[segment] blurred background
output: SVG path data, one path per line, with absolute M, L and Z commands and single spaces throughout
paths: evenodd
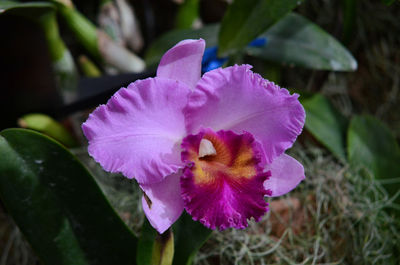
M 144 216 L 139 204 L 140 192 L 137 185 L 119 176 L 103 172 L 87 155 L 80 125 L 95 106 L 105 103 L 116 90 L 138 79 L 154 76 L 157 64 L 163 53 L 184 38 L 204 38 L 208 43 L 202 71 L 233 64 L 247 63 L 254 66 L 253 71 L 299 95 L 307 113 L 306 128 L 290 153 L 305 165 L 307 178 L 299 189 L 282 199 L 270 201 L 271 211 L 259 224 L 252 222 L 249 228 L 243 231 L 231 230 L 213 233 L 209 241 L 203 245 L 194 260 L 195 264 L 398 264 L 399 249 L 398 198 L 400 152 L 398 146 L 400 135 L 400 1 L 318 0 L 301 0 L 289 15 L 272 21 L 271 26 L 246 44 L 234 46 L 235 38 L 221 33 L 226 28 L 236 11 L 227 12 L 234 0 L 123 0 L 84 1 L 55 0 L 51 1 L 0 1 L 0 129 L 19 127 L 33 129 L 49 135 L 64 144 L 90 169 L 106 196 L 125 222 L 139 235 Z M 42 264 L 0 201 L 0 265 Z

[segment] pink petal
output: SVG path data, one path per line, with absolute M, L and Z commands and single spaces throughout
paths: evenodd
M 152 226 L 161 234 L 167 230 L 180 216 L 184 208 L 179 184 L 181 173 L 172 174 L 166 177 L 163 181 L 152 184 L 139 184 L 148 198 L 142 197 L 142 206 L 146 216 Z
M 187 96 L 190 90 L 187 86 L 174 80 L 159 78 L 149 78 L 144 80 L 139 80 L 116 92 L 106 105 L 99 106 L 82 126 L 83 131 L 89 142 L 88 152 L 105 170 L 113 172 L 122 172 L 127 178 L 136 178 L 139 183 L 152 183 L 161 181 L 164 177 L 177 171 L 182 165 L 180 158 L 180 143 L 185 134 L 184 119 L 182 110 L 187 101 Z
M 185 109 L 185 114 L 188 133 L 197 133 L 203 127 L 211 127 L 214 131 L 223 130 L 231 130 L 237 133 L 250 132 L 263 146 L 267 162 L 270 163 L 287 149 L 291 147 L 297 136 L 301 133 L 305 119 L 305 112 L 298 100 L 298 94 L 290 95 L 288 91 L 252 72 L 249 65 L 236 66 L 217 69 L 206 73 L 198 83 L 195 90 L 190 96 L 188 105 Z
M 219 131 L 215 133 L 208 128 L 195 135 L 189 135 L 182 141 L 182 159 L 187 165 L 181 178 L 181 186 L 185 209 L 192 217 L 212 229 L 218 228 L 222 230 L 232 227 L 242 229 L 248 226 L 247 220 L 253 218 L 258 221 L 268 209 L 264 197 L 270 192 L 264 189 L 263 184 L 268 177 L 270 173 L 264 172 L 260 164 L 260 146 L 248 132 L 241 135 L 236 134 L 231 131 Z M 200 156 L 201 142 L 205 140 L 210 141 L 217 151 L 205 156 Z
M 205 47 L 205 42 L 202 38 L 198 40 L 185 40 L 180 42 L 173 47 L 164 54 L 159 64 L 157 71 L 157 77 L 162 77 L 177 80 L 184 83 L 190 87 L 190 88 L 194 88 L 201 76 L 201 62 Z
M 283 195 L 289 192 L 293 189 L 305 178 L 304 169 L 302 165 L 296 160 L 290 156 L 285 154 L 283 154 L 277 158 L 269 165 L 265 169 L 270 170 L 271 174 L 270 178 L 264 182 L 264 188 L 271 190 L 272 194 L 268 197 L 274 197 Z

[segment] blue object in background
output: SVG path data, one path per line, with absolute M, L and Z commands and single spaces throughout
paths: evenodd
M 265 37 L 255 38 L 252 42 L 250 42 L 248 46 L 251 47 L 262 47 L 266 45 L 267 43 L 267 38 Z
M 218 46 L 213 46 L 215 47 L 206 48 L 203 55 L 202 64 L 202 72 L 204 73 L 218 68 L 223 66 L 223 64 L 227 62 L 228 58 L 229 57 L 224 57 L 220 58 L 217 56 L 217 52 Z M 263 37 L 261 38 L 257 38 L 250 42 L 248 46 L 253 47 L 261 47 L 265 46 L 267 42 L 267 38 Z
M 215 69 L 221 67 L 228 59 L 228 57 L 225 57 L 221 58 L 217 57 L 217 46 L 213 46 L 215 47 L 206 48 L 203 55 L 202 64 L 202 70 L 204 73 Z

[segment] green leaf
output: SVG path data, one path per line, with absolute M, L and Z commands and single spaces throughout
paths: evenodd
M 31 129 L 45 134 L 53 138 L 68 147 L 73 147 L 78 145 L 77 141 L 73 138 L 71 134 L 67 131 L 63 125 L 56 121 L 52 118 L 44 114 L 36 113 L 31 114 L 24 115 L 24 116 L 18 120 L 18 124 L 22 127 L 27 129 Z
M 180 265 L 188 265 L 192 264 L 193 259 L 197 252 L 200 248 L 210 236 L 213 231 L 207 228 L 199 222 L 193 221 L 191 216 L 184 212 L 177 222 L 173 225 L 173 229 L 175 237 L 175 253 L 174 257 L 173 264 Z
M 199 16 L 199 0 L 186 0 L 180 5 L 176 18 L 176 28 L 181 29 L 188 29 L 192 28 L 193 25 L 196 20 Z
M 86 265 L 135 264 L 136 238 L 115 212 L 100 190 L 92 176 L 80 162 L 66 149 L 50 138 L 36 132 L 24 129 L 9 129 L 0 132 L 0 196 L 7 209 L 41 260 L 43 264 L 54 265 Z
M 28 9 L 26 8 L 33 8 L 38 10 L 39 12 L 39 8 L 48 9 L 53 9 L 54 5 L 50 3 L 46 2 L 31 2 L 23 3 L 12 1 L 0 1 L 0 14 L 4 12 L 7 12 L 13 10 L 21 9 L 21 12 L 25 12 L 28 16 L 29 15 L 35 16 L 31 12 L 30 15 Z
M 345 137 L 347 126 L 347 121 L 332 105 L 329 100 L 320 94 L 318 94 L 301 101 L 306 111 L 306 121 L 305 126 L 308 131 L 338 158 L 344 161 L 346 160 L 345 147 Z
M 266 30 L 297 6 L 303 0 L 235 0 L 229 7 L 222 21 L 219 36 L 219 56 L 225 56 L 231 53 L 236 52 L 245 47 L 250 42 Z
M 377 119 L 370 116 L 355 116 L 351 121 L 349 126 L 347 139 L 348 143 L 348 155 L 349 161 L 352 166 L 357 167 L 361 165 L 367 168 L 374 174 L 377 179 L 386 180 L 391 180 L 395 182 L 400 180 L 400 148 L 395 138 L 387 127 Z M 400 183 L 398 182 L 394 184 L 385 185 L 390 195 L 394 195 L 400 188 Z M 398 197 L 398 202 L 400 202 Z
M 260 37 L 267 37 L 267 44 L 263 47 L 247 47 L 246 51 L 248 55 L 283 64 L 304 67 L 312 69 L 342 71 L 353 71 L 357 69 L 357 62 L 346 48 L 341 45 L 336 39 L 316 25 L 305 18 L 297 14 L 291 13 L 281 20 L 274 26 Z
M 136 256 L 137 265 L 147 265 L 151 264 L 153 254 L 153 250 L 156 238 L 158 234 L 156 230 L 150 224 L 147 219 L 145 219 L 142 226 L 141 230 L 141 234 L 138 241 L 137 252 L 137 258 Z
M 179 42 L 185 39 L 196 39 L 201 38 L 205 40 L 207 47 L 217 46 L 217 34 L 219 30 L 219 24 L 211 24 L 207 25 L 200 29 L 187 29 L 173 30 L 168 32 L 155 41 L 151 45 L 146 52 L 145 57 L 146 64 L 153 67 L 158 64 L 163 54 L 169 49 Z
M 173 257 L 174 251 L 174 237 L 170 229 L 160 235 L 151 225 L 146 218 L 143 224 L 141 231 L 141 235 L 139 239 L 137 251 L 137 265 L 168 265 L 172 264 Z

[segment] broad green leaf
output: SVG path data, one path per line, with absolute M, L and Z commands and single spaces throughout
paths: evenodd
M 230 53 L 236 52 L 243 48 L 255 38 L 265 31 L 302 2 L 302 0 L 235 0 L 229 7 L 222 21 L 219 36 L 219 56 L 225 56 Z
M 349 126 L 347 138 L 348 144 L 348 156 L 350 164 L 357 167 L 361 165 L 369 169 L 375 176 L 377 178 L 385 181 L 386 182 L 391 179 L 394 184 L 384 185 L 392 196 L 400 189 L 400 148 L 395 138 L 387 127 L 377 119 L 370 116 L 355 116 L 351 121 Z M 400 200 L 398 197 L 398 203 Z
M 23 3 L 12 1 L 0 1 L 0 14 L 4 12 L 11 11 L 11 10 L 24 9 L 20 11 L 22 12 L 26 12 L 27 15 L 32 15 L 32 16 L 35 14 L 32 14 L 32 9 L 30 14 L 28 10 L 25 9 L 30 8 L 34 8 L 38 10 L 39 10 L 39 8 L 49 9 L 47 8 L 53 9 L 54 7 L 51 3 L 45 2 L 31 2 Z
M 341 45 L 336 39 L 316 25 L 305 18 L 297 14 L 291 13 L 281 20 L 261 36 L 267 38 L 267 44 L 263 47 L 247 47 L 246 51 L 248 55 L 283 64 L 304 67 L 312 69 L 342 71 L 353 71 L 357 69 L 357 62 L 346 48 Z
M 141 229 L 141 233 L 138 241 L 137 250 L 137 258 L 136 256 L 137 265 L 148 265 L 152 263 L 153 250 L 156 238 L 158 234 L 156 230 L 150 224 L 146 218 L 144 221 Z
M 191 216 L 184 212 L 178 220 L 173 226 L 173 230 L 175 237 L 175 253 L 173 261 L 173 265 L 189 265 L 193 263 L 193 259 L 197 252 L 200 248 L 210 236 L 213 231 L 207 228 L 199 222 L 193 221 Z
M 115 212 L 100 190 L 93 178 L 84 166 L 66 149 L 50 138 L 36 132 L 24 129 L 10 129 L 0 132 L 0 198 L 44 265 L 86 265 L 135 264 L 136 244 L 136 238 Z
M 347 125 L 347 121 L 332 105 L 327 98 L 319 94 L 317 94 L 309 98 L 302 100 L 302 103 L 306 111 L 306 121 L 305 126 L 308 131 L 338 158 L 344 161 L 346 160 L 345 147 L 345 137 Z
M 141 231 L 141 235 L 138 242 L 137 255 L 137 265 L 168 265 L 172 264 L 172 262 L 174 251 L 174 237 L 170 229 L 169 229 L 161 235 L 154 229 L 146 219 L 143 224 Z
M 157 66 L 163 54 L 169 49 L 179 42 L 185 39 L 196 39 L 201 38 L 205 40 L 207 47 L 217 46 L 217 36 L 219 28 L 219 24 L 211 24 L 207 25 L 200 29 L 189 29 L 173 30 L 168 32 L 155 41 L 151 45 L 146 52 L 145 57 L 146 64 L 151 67 Z
M 29 114 L 25 115 L 18 120 L 18 124 L 22 127 L 27 129 L 31 129 L 45 134 L 53 138 L 68 147 L 73 147 L 78 145 L 76 140 L 72 136 L 66 129 L 63 125 L 56 121 L 52 118 L 44 114 L 36 113 L 32 113 L 34 114 Z
M 199 0 L 187 0 L 183 2 L 179 8 L 176 18 L 176 28 L 181 29 L 191 29 L 194 23 L 199 17 Z

